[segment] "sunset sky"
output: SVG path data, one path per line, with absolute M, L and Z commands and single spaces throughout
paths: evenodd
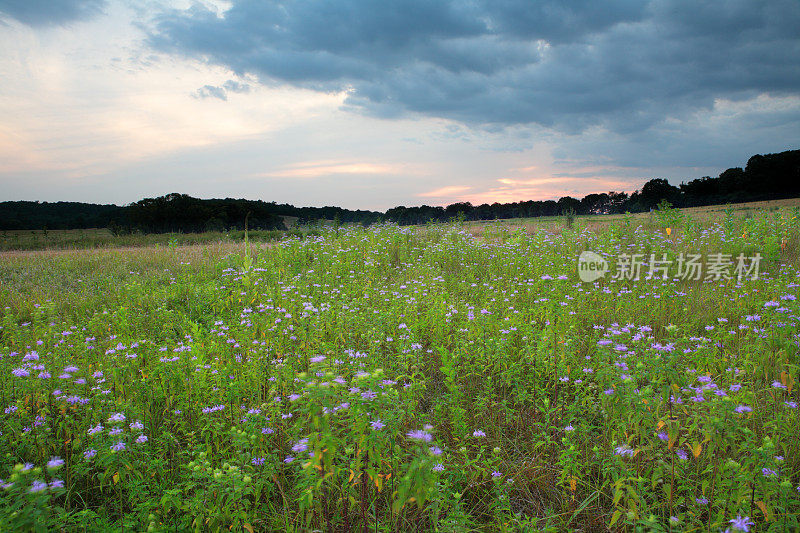
M 632 191 L 652 177 L 666 177 L 674 184 L 745 164 L 750 155 L 800 148 L 800 8 L 798 0 L 742 1 L 637 1 L 426 0 L 230 1 L 0 0 L 0 200 L 61 200 L 123 204 L 176 191 L 203 198 L 237 197 L 308 206 L 330 205 L 381 210 L 400 205 L 556 199 L 612 190 Z

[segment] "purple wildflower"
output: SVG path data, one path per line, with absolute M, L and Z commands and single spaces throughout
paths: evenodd
M 635 451 L 631 447 L 626 444 L 621 445 L 615 448 L 615 455 L 619 455 L 623 457 L 632 457 L 635 455 Z
M 405 435 L 412 440 L 417 440 L 425 442 L 430 442 L 432 439 L 432 435 L 422 430 L 412 430 Z
M 34 480 L 31 485 L 29 492 L 33 493 L 37 493 L 47 489 L 47 483 L 43 481 L 39 480 Z
M 749 517 L 741 517 L 739 514 L 735 519 L 731 519 L 729 522 L 735 530 L 749 532 L 751 526 L 756 525 Z

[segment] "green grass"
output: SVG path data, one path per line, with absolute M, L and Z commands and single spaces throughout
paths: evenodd
M 221 238 L 197 245 L 11 253 L 0 256 L 0 473 L 6 487 L 0 498 L 0 520 L 12 530 L 287 531 L 719 531 L 740 515 L 756 522 L 751 531 L 796 531 L 800 512 L 800 442 L 798 334 L 798 211 L 784 208 L 743 217 L 731 212 L 711 220 L 666 212 L 649 220 L 621 219 L 593 229 L 578 218 L 570 229 L 557 219 L 535 233 L 503 223 L 486 225 L 475 239 L 473 225 L 321 229 L 319 234 L 264 243 Z M 578 281 L 577 256 L 588 249 L 613 259 L 623 252 L 677 260 L 681 253 L 763 255 L 759 279 L 692 281 L 677 279 Z
M 39 230 L 25 231 L 17 230 L 1 232 L 0 237 L 0 251 L 58 250 L 103 248 L 162 247 L 190 246 L 240 242 L 244 240 L 245 231 L 237 230 L 225 232 L 146 234 L 137 233 L 114 235 L 106 229 L 88 229 L 86 230 Z M 249 239 L 260 242 L 269 242 L 292 236 L 301 237 L 320 235 L 319 229 L 308 227 L 286 230 L 257 230 L 249 232 Z

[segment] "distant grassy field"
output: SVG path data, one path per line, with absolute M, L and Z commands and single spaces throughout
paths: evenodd
M 142 247 L 171 247 L 240 242 L 244 241 L 244 231 L 189 233 L 144 234 L 138 233 L 114 236 L 108 229 L 29 231 L 21 230 L 0 232 L 0 251 L 62 249 L 119 248 Z M 250 231 L 248 237 L 256 241 L 265 242 L 277 240 L 287 236 L 301 236 L 318 234 L 319 230 L 311 228 L 293 228 L 287 231 L 272 230 L 268 231 L 260 230 Z
M 156 247 L 170 247 L 243 241 L 244 231 L 187 233 L 143 234 L 139 233 L 114 235 L 106 228 L 94 228 L 92 229 L 66 230 L 12 230 L 0 232 L 0 251 L 23 250 L 104 248 L 119 248 L 149 246 Z M 316 230 L 296 228 L 297 217 L 282 217 L 289 231 L 265 231 L 257 230 L 249 232 L 249 237 L 259 241 L 271 241 L 281 238 L 285 235 L 302 235 L 315 232 Z
M 0 261 L 0 529 L 11 531 L 465 532 L 607 532 L 722 531 L 737 524 L 752 531 L 797 531 L 800 526 L 800 303 L 800 232 L 796 206 L 723 212 L 665 212 L 602 221 L 552 219 L 532 228 L 503 221 L 485 224 L 324 228 L 316 235 L 250 244 L 231 238 L 184 245 L 4 252 Z M 579 280 L 577 257 L 589 250 L 610 261 L 610 272 L 592 283 Z M 681 275 L 689 253 L 703 256 L 702 275 Z M 641 276 L 625 274 L 623 254 L 641 254 Z
M 681 213 L 695 221 L 711 221 L 729 213 L 745 218 L 749 216 L 784 209 L 796 208 L 800 207 L 800 198 L 743 203 L 687 208 L 677 210 Z M 478 221 L 469 223 L 470 231 L 476 236 L 481 235 L 485 226 L 500 223 L 506 225 L 511 232 L 521 228 L 530 234 L 542 229 L 553 231 L 560 231 L 564 226 L 564 217 L 560 216 L 530 218 L 510 219 L 499 221 Z M 659 225 L 655 213 L 647 212 L 628 215 L 621 214 L 609 215 L 583 215 L 575 217 L 576 222 L 582 227 L 590 229 L 599 229 L 627 220 L 631 223 L 642 224 L 646 227 L 653 228 Z

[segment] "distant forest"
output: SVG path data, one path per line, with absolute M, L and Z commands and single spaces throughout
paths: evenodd
M 570 212 L 577 214 L 606 214 L 648 211 L 665 199 L 677 208 L 798 197 L 800 193 L 800 149 L 775 154 L 755 155 L 749 159 L 745 168 L 729 168 L 716 177 L 708 176 L 682 183 L 677 187 L 660 178 L 652 179 L 632 194 L 617 192 L 590 194 L 580 199 L 567 196 L 555 201 L 528 201 L 474 205 L 468 202 L 455 203 L 444 207 L 423 205 L 415 207 L 398 206 L 383 212 L 344 209 L 337 207 L 296 207 L 289 204 L 228 198 L 203 200 L 176 193 L 156 198 L 147 198 L 126 206 L 65 202 L 0 201 L 0 230 L 68 229 L 109 228 L 115 233 L 138 231 L 148 233 L 222 231 L 245 228 L 245 220 L 250 229 L 285 229 L 282 216 L 297 217 L 300 225 L 322 220 L 336 220 L 342 223 L 359 223 L 365 225 L 386 221 L 405 225 L 464 218 L 468 220 L 487 220 L 505 218 L 555 216 Z

